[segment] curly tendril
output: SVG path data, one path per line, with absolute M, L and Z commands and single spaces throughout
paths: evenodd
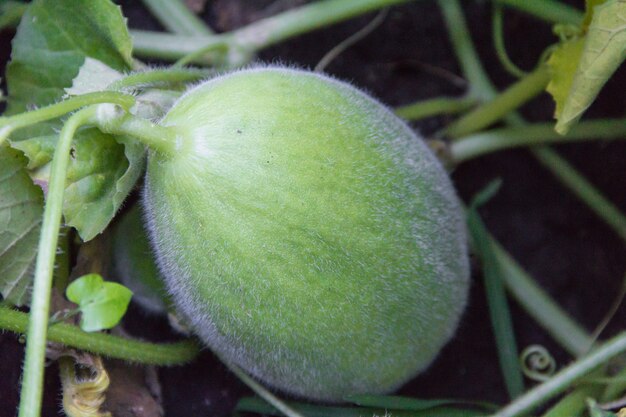
M 542 382 L 547 380 L 556 372 L 556 362 L 547 349 L 539 345 L 530 345 L 524 349 L 520 355 L 520 365 L 525 376 L 532 380 Z

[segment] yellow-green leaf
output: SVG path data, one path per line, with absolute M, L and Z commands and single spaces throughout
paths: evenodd
M 590 24 L 591 23 L 595 7 L 606 2 L 608 0 L 586 0 L 585 5 L 585 14 L 581 26 L 583 31 L 586 31 Z
M 551 55 L 547 62 L 550 72 L 550 81 L 546 89 L 552 96 L 556 105 L 555 118 L 560 119 L 564 106 L 566 100 L 569 94 L 577 68 L 579 59 L 582 54 L 584 43 L 584 38 L 575 38 L 558 45 Z
M 595 99 L 597 95 L 606 82 L 626 58 L 626 0 L 610 0 L 595 7 L 583 48 L 574 77 L 560 114 L 557 107 L 557 119 L 556 130 L 560 133 L 566 133 Z
M 125 313 L 132 296 L 132 291 L 118 283 L 104 281 L 100 275 L 96 274 L 89 274 L 81 277 L 72 282 L 66 289 L 66 295 L 69 300 L 79 305 L 79 309 L 82 315 L 80 325 L 83 330 L 89 332 L 98 331 L 104 329 L 109 329 L 117 325 Z

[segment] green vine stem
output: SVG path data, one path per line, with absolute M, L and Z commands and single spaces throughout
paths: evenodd
M 212 35 L 212 32 L 205 23 L 189 10 L 182 0 L 143 0 L 144 4 L 166 29 L 174 33 L 193 36 L 201 36 Z
M 153 150 L 165 156 L 175 155 L 183 145 L 183 136 L 178 128 L 162 126 L 145 119 L 127 114 L 121 114 L 112 106 L 104 107 L 104 105 L 100 105 L 97 111 L 89 121 L 95 125 L 103 132 L 116 135 L 128 135 L 140 141 Z
M 464 112 L 475 106 L 479 100 L 469 96 L 456 98 L 436 98 L 422 101 L 399 107 L 394 110 L 396 114 L 400 117 L 410 121 L 416 121 L 425 118 L 445 114 L 455 114 Z
M 602 139 L 626 139 L 626 119 L 596 119 L 579 122 L 565 135 L 558 134 L 554 129 L 554 123 L 535 123 L 522 126 L 507 127 L 487 131 L 464 137 L 451 144 L 450 151 L 452 159 L 456 164 L 493 152 L 516 147 L 555 143 L 572 142 Z
M 476 255 L 480 260 L 483 267 L 483 279 L 488 305 L 492 328 L 496 343 L 499 363 L 506 387 L 510 398 L 517 398 L 524 390 L 524 383 L 518 357 L 519 353 L 515 336 L 513 330 L 513 325 L 510 310 L 503 283 L 503 268 L 494 250 L 494 245 L 477 210 L 480 205 L 485 203 L 486 193 L 493 194 L 488 188 L 474 198 L 466 212 L 468 229 L 470 233 L 473 248 Z
M 560 307 L 544 293 L 539 287 L 535 285 L 527 274 L 513 262 L 508 262 L 509 273 L 505 274 L 507 288 L 525 308 L 551 335 L 558 342 L 565 348 L 574 354 L 583 354 L 591 344 L 591 339 L 579 326 L 565 315 L 559 315 L 559 320 L 553 320 L 557 312 L 561 311 Z M 472 83 L 477 83 L 485 88 L 484 95 L 490 100 L 496 93 L 483 68 L 473 47 L 469 33 L 463 32 L 463 28 L 467 29 L 458 0 L 439 0 L 439 4 L 443 12 L 447 27 L 451 34 L 453 47 L 459 58 L 462 70 L 467 79 Z M 525 126 L 524 120 L 516 113 L 511 113 L 505 120 L 517 127 Z M 500 249 L 502 257 L 508 255 Z M 587 204 L 591 206 L 591 202 L 585 200 Z M 570 321 L 570 326 L 563 326 Z M 469 61 L 472 65 L 465 65 Z M 567 318 L 561 322 L 560 318 Z M 455 13 L 449 13 L 450 9 Z
M 369 23 L 336 45 L 325 54 L 318 62 L 312 71 L 319 72 L 323 72 L 329 64 L 336 59 L 341 54 L 351 47 L 365 38 L 380 26 L 386 18 L 388 13 L 388 9 L 382 9 Z
M 615 356 L 626 351 L 626 333 L 622 333 L 603 344 L 588 355 L 560 371 L 547 381 L 533 388 L 520 397 L 509 404 L 492 416 L 495 417 L 515 417 L 527 414 L 531 410 L 553 397 L 565 391 L 570 385 L 583 376 L 595 369 Z
M 47 337 L 49 341 L 60 343 L 66 346 L 75 348 L 112 358 L 137 363 L 167 366 L 181 364 L 191 361 L 198 353 L 200 349 L 196 342 L 189 340 L 179 342 L 163 344 L 157 344 L 139 341 L 104 333 L 91 333 L 85 332 L 76 326 L 64 323 L 57 323 L 49 326 Z M 28 325 L 28 314 L 5 307 L 0 307 L 0 328 L 21 334 L 26 332 Z
M 494 2 L 514 8 L 532 15 L 550 23 L 564 23 L 568 24 L 579 25 L 583 18 L 583 14 L 580 10 L 556 0 L 493 0 Z
M 71 270 L 70 249 L 70 240 L 73 235 L 70 227 L 66 226 L 61 226 L 59 233 L 59 239 L 57 253 L 55 261 L 55 270 L 53 276 L 53 282 L 56 289 L 63 293 L 68 283 Z
M 457 1 L 442 0 L 438 0 L 439 7 L 443 15 L 445 24 L 456 56 L 459 61 L 462 71 L 470 86 L 468 96 L 475 97 L 481 101 L 485 101 L 492 98 L 495 91 L 482 66 L 475 49 L 460 5 Z
M 600 398 L 603 402 L 612 401 L 617 399 L 625 393 L 626 389 L 626 365 L 615 375 L 615 380 L 609 382 L 605 389 Z
M 502 118 L 543 92 L 549 81 L 549 72 L 546 66 L 541 66 L 518 81 L 491 100 L 465 115 L 444 129 L 443 134 L 454 139 L 468 135 L 489 126 Z
M 492 35 L 494 46 L 497 56 L 505 70 L 514 77 L 521 78 L 527 75 L 527 73 L 519 68 L 510 58 L 506 50 L 506 49 L 503 31 L 503 6 L 496 1 L 493 6 Z
M 532 150 L 533 153 L 543 166 L 559 179 L 564 184 L 578 197 L 583 201 L 623 239 L 626 241 L 626 216 L 623 215 L 618 208 L 607 199 L 586 179 L 581 175 L 563 158 L 554 151 L 548 147 L 537 147 Z
M 230 59 L 232 63 L 239 64 L 244 63 L 260 50 L 290 38 L 346 20 L 359 15 L 394 5 L 404 3 L 411 0 L 322 0 L 260 20 L 242 28 L 224 34 L 203 37 L 175 35 L 145 31 L 132 31 L 134 46 L 134 53 L 140 56 L 172 60 L 178 60 L 192 53 L 209 48 L 213 45 L 226 44 L 233 55 Z
M 543 327 L 564 349 L 574 356 L 579 356 L 587 352 L 594 341 L 587 332 L 563 310 L 559 306 L 510 255 L 495 239 L 491 237 L 492 246 L 496 257 L 503 271 L 502 277 L 509 293 L 539 325 Z
M 223 66 L 227 67 L 243 65 L 251 59 L 252 54 L 244 49 L 238 51 L 228 44 L 227 40 L 222 38 L 214 42 L 210 42 L 205 46 L 184 56 L 176 61 L 173 65 L 176 69 L 194 62 L 211 66 Z
M 219 360 L 228 367 L 231 372 L 232 372 L 243 382 L 265 401 L 274 407 L 287 417 L 303 417 L 303 415 L 296 411 L 248 375 L 241 369 L 237 366 L 221 359 Z
M 34 285 L 31 303 L 30 318 L 27 334 L 23 378 L 20 399 L 19 417 L 38 417 L 40 413 L 43 390 L 43 380 L 47 329 L 48 325 L 51 289 L 51 285 L 59 230 L 61 221 L 61 216 L 66 176 L 71 144 L 75 131 L 82 125 L 88 122 L 96 113 L 96 107 L 92 106 L 81 110 L 70 117 L 62 129 L 52 162 L 49 189 L 45 206 L 34 276 Z
M 129 109 L 135 102 L 134 96 L 111 91 L 109 92 L 96 92 L 73 97 L 57 103 L 32 111 L 6 117 L 0 117 L 0 144 L 13 132 L 18 129 L 59 117 L 78 109 L 89 105 L 101 103 L 110 103 L 118 105 L 125 109 Z
M 170 61 L 176 61 L 182 57 L 219 40 L 222 35 L 208 36 L 197 36 L 179 35 L 135 29 L 129 31 L 133 41 L 133 54 L 137 56 L 148 58 L 155 58 Z
M 579 416 L 586 408 L 586 398 L 596 398 L 601 392 L 602 386 L 598 384 L 581 384 L 581 385 L 568 394 L 542 415 L 542 417 L 548 417 Z
M 132 73 L 110 84 L 107 88 L 109 90 L 118 90 L 131 89 L 145 87 L 150 87 L 158 85 L 168 85 L 188 83 L 201 80 L 209 77 L 215 74 L 215 71 L 211 70 L 191 68 L 169 68 L 167 69 L 159 69 Z

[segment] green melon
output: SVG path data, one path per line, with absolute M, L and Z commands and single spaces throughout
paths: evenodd
M 263 67 L 229 73 L 195 86 L 178 100 L 160 123 L 178 129 L 182 139 L 180 148 L 173 155 L 149 154 L 144 200 L 152 243 L 174 304 L 195 331 L 221 358 L 237 365 L 270 386 L 299 396 L 328 401 L 341 401 L 346 395 L 390 392 L 427 366 L 454 332 L 467 300 L 468 262 L 463 216 L 455 192 L 442 166 L 419 138 L 382 104 L 348 84 L 315 73 L 278 67 Z
M 112 236 L 112 258 L 111 273 L 133 292 L 133 301 L 137 302 L 146 312 L 154 314 L 167 314 L 167 293 L 164 287 L 164 283 L 155 262 L 153 252 L 144 227 L 139 206 L 135 205 L 122 216 L 113 229 Z

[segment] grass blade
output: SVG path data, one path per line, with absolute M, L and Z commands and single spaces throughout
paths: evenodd
M 476 208 L 489 197 L 487 193 L 492 194 L 496 190 L 491 186 L 475 197 L 467 213 L 467 221 L 474 249 L 482 262 L 484 282 L 491 320 L 498 350 L 498 358 L 508 392 L 511 398 L 519 396 L 524 390 L 523 378 L 519 364 L 517 347 L 509 308 L 503 284 L 502 269 L 493 248 L 488 232 Z

